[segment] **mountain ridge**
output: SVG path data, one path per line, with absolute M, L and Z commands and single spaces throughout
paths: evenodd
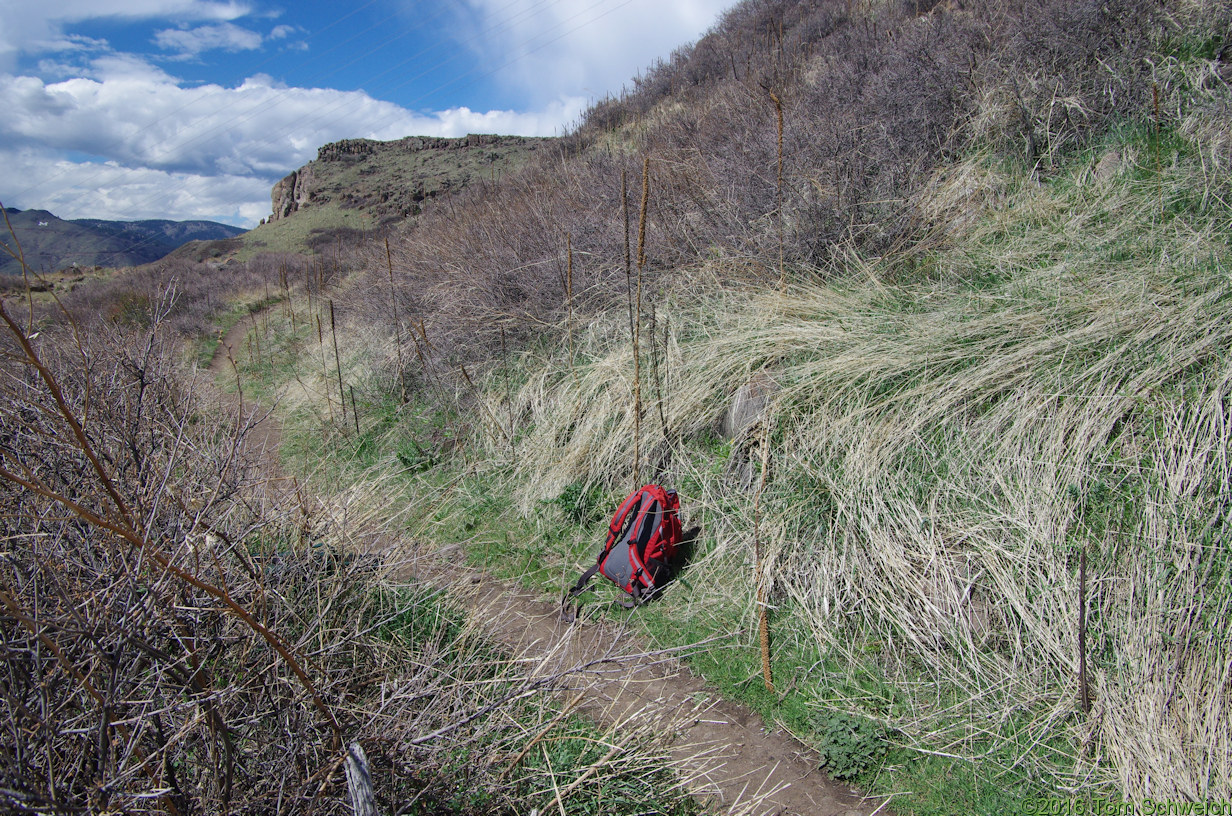
M 37 272 L 53 272 L 72 267 L 118 267 L 137 266 L 159 260 L 185 244 L 194 241 L 209 241 L 235 237 L 247 231 L 241 228 L 206 220 L 175 221 L 166 219 L 123 221 L 90 218 L 62 219 L 45 209 L 28 209 L 6 208 L 5 213 L 12 227 L 13 233 L 29 268 Z M 0 260 L 0 275 L 15 275 L 21 272 L 20 262 L 6 252 Z M 16 252 L 17 248 L 10 237 L 3 242 L 6 248 Z

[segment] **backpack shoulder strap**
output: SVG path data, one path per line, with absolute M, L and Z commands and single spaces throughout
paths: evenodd
M 616 511 L 609 526 L 609 534 L 605 546 L 605 551 L 610 548 L 621 536 L 625 525 L 626 517 L 632 508 L 641 500 L 642 490 L 637 490 L 629 494 Z
M 585 590 L 587 585 L 599 569 L 599 562 L 597 562 L 583 573 L 575 585 L 567 592 L 566 600 L 575 597 Z

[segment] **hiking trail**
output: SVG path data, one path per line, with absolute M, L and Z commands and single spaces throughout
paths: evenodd
M 404 540 L 396 544 L 399 567 L 391 578 L 398 582 L 424 581 L 447 592 L 486 635 L 539 676 L 558 674 L 565 678 L 564 696 L 579 711 L 602 725 L 645 728 L 665 738 L 665 753 L 683 774 L 685 788 L 714 813 L 746 816 L 890 816 L 888 797 L 868 797 L 828 777 L 819 768 L 821 757 L 776 726 L 766 726 L 755 712 L 738 702 L 725 699 L 680 661 L 678 651 L 655 649 L 626 627 L 606 621 L 588 621 L 583 613 L 573 623 L 562 620 L 559 603 L 463 564 L 464 556 L 458 543 L 437 549 Z M 246 434 L 245 445 L 272 475 L 280 473 L 276 450 L 282 437 L 274 414 L 267 412 Z M 224 336 L 209 367 L 216 379 L 236 377 L 231 361 L 251 325 L 242 320 Z

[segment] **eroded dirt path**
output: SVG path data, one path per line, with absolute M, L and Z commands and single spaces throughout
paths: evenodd
M 427 581 L 448 591 L 491 638 L 539 675 L 561 674 L 573 680 L 576 693 L 566 690 L 565 695 L 578 710 L 602 724 L 646 731 L 662 736 L 673 766 L 683 774 L 686 789 L 707 803 L 709 810 L 734 816 L 876 816 L 890 813 L 884 798 L 867 798 L 818 771 L 820 757 L 779 729 L 766 727 L 759 716 L 740 703 L 724 699 L 671 654 L 652 650 L 637 635 L 612 623 L 587 621 L 584 615 L 572 624 L 562 621 L 557 604 L 477 570 L 458 566 L 464 560 L 456 545 L 436 551 L 409 544 L 398 554 L 399 572 L 393 579 Z M 270 475 L 281 474 L 276 453 L 281 437 L 275 417 L 267 415 L 248 432 L 244 447 L 260 458 Z M 225 336 L 210 366 L 215 378 L 234 380 L 232 361 L 251 325 L 243 320 Z M 245 409 L 258 418 L 264 413 L 254 405 Z
M 240 408 L 248 428 L 244 440 L 244 448 L 248 453 L 256 456 L 264 470 L 270 474 L 281 474 L 278 458 L 278 448 L 281 441 L 280 427 L 272 412 L 247 400 L 242 390 L 236 394 L 222 393 L 221 399 L 241 400 Z M 249 320 L 241 320 L 224 335 L 210 362 L 209 370 L 215 383 L 236 383 L 237 376 L 235 361 L 239 351 L 253 325 Z
M 577 677 L 576 688 L 583 693 L 577 708 L 604 724 L 649 725 L 656 734 L 664 735 L 672 764 L 685 775 L 687 790 L 706 801 L 715 812 L 744 816 L 867 816 L 890 813 L 884 798 L 866 799 L 859 792 L 833 781 L 818 769 L 820 757 L 780 730 L 766 727 L 759 716 L 742 704 L 724 699 L 672 655 L 653 651 L 636 635 L 608 622 L 562 622 L 558 605 L 510 583 L 493 578 L 477 570 L 456 567 L 462 553 L 448 549 L 425 555 L 411 569 L 420 569 L 417 578 L 449 586 L 451 592 L 494 639 L 540 674 L 569 672 Z M 445 572 L 442 559 L 453 563 Z

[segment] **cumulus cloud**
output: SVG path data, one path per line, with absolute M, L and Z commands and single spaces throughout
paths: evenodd
M 166 29 L 155 32 L 154 43 L 165 50 L 178 52 L 182 57 L 193 57 L 205 51 L 218 50 L 233 52 L 258 49 L 263 41 L 262 34 L 228 22 L 192 28 Z
M 559 99 L 534 112 L 496 111 L 480 112 L 461 107 L 430 113 L 416 113 L 357 91 L 283 87 L 266 76 L 255 76 L 232 88 L 213 85 L 186 87 L 169 74 L 134 57 L 117 55 L 96 60 L 90 74 L 52 83 L 32 76 L 0 76 L 0 107 L 9 113 L 0 122 L 0 142 L 21 153 L 23 171 L 12 174 L 4 192 L 11 207 L 41 206 L 60 214 L 52 205 L 105 207 L 110 217 L 137 218 L 160 212 L 188 213 L 196 218 L 228 195 L 242 195 L 238 209 L 250 226 L 268 212 L 269 187 L 282 175 L 314 158 L 319 145 L 344 138 L 362 137 L 386 140 L 411 135 L 461 136 L 473 131 L 553 136 L 562 120 L 575 119 L 584 107 L 582 98 Z M 103 160 L 73 165 L 55 157 L 80 153 Z M 22 185 L 20 178 L 41 180 Z
M 396 138 L 410 134 L 459 135 L 478 130 L 536 134 L 551 130 L 560 117 L 580 113 L 581 99 L 558 101 L 535 113 L 517 113 L 510 111 L 475 112 L 463 107 L 429 114 L 415 113 L 360 91 L 281 87 L 264 76 L 252 77 L 233 89 L 214 85 L 184 87 L 160 69 L 130 58 L 115 57 L 96 61 L 94 77 L 76 77 L 52 84 L 31 76 L 6 77 L 0 84 L 0 107 L 9 113 L 0 122 L 0 138 L 12 144 L 29 144 L 108 157 L 129 166 L 145 166 L 170 171 L 208 172 L 224 161 L 255 174 L 267 174 L 302 161 L 305 152 L 297 144 L 317 145 L 342 137 Z
M 518 88 L 534 102 L 580 94 L 594 98 L 618 90 L 642 70 L 680 45 L 695 40 L 713 25 L 733 0 L 626 0 L 595 0 L 586 3 L 544 4 L 537 0 L 467 0 L 466 43 L 494 69 L 499 69 L 499 80 Z
M 479 111 L 459 106 L 435 112 L 413 111 L 358 90 L 287 86 L 265 75 L 254 75 L 237 85 L 188 82 L 138 54 L 118 52 L 108 42 L 64 32 L 71 23 L 106 17 L 157 23 L 153 42 L 167 54 L 159 59 L 203 61 L 207 52 L 247 52 L 276 41 L 281 49 L 305 47 L 300 26 L 277 24 L 265 35 L 236 21 L 274 18 L 239 0 L 0 0 L 0 130 L 0 159 L 8 171 L 0 179 L 0 198 L 8 206 L 45 207 L 65 217 L 150 218 L 212 218 L 250 226 L 269 211 L 269 187 L 286 173 L 314 158 L 319 145 L 345 138 L 395 139 L 410 135 L 460 136 L 473 132 L 555 136 L 581 116 L 587 100 L 617 89 L 642 67 L 706 30 L 728 0 L 588 0 L 584 3 L 545 3 L 541 0 L 463 0 L 466 15 L 448 30 L 465 55 L 473 50 L 477 63 L 452 82 L 471 76 L 493 77 L 518 92 L 520 110 Z M 39 71 L 16 69 L 19 55 L 34 55 Z
M 54 152 L 26 148 L 17 150 L 0 149 L 0 161 L 21 178 L 36 180 L 19 196 L 5 198 L 4 206 L 46 209 L 63 218 L 213 220 L 240 226 L 253 226 L 270 211 L 270 185 L 267 180 L 252 176 L 182 173 L 122 165 L 115 161 L 76 162 L 57 156 Z

